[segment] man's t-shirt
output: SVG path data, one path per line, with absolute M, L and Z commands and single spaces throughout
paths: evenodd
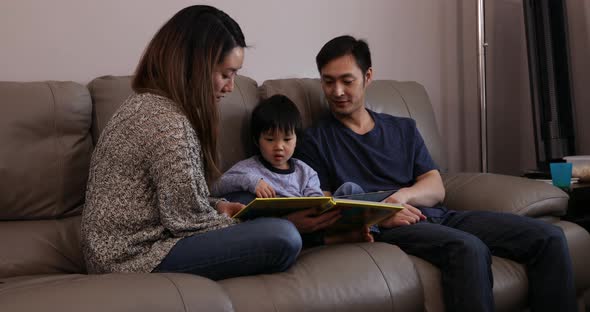
M 361 186 L 365 191 L 370 192 L 385 190 L 396 190 L 400 188 L 413 185 L 417 177 L 429 171 L 438 169 L 431 157 L 417 128 L 414 120 L 409 118 L 397 117 L 368 110 L 375 123 L 374 128 L 367 133 L 362 135 L 357 134 L 330 115 L 315 126 L 306 130 L 303 140 L 298 143 L 297 157 L 305 162 L 318 172 L 322 190 L 332 192 L 345 182 L 353 182 Z M 422 211 L 428 216 L 437 217 L 446 211 L 444 207 L 441 211 Z

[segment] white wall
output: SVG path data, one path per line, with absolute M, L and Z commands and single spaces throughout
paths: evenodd
M 518 175 L 522 174 L 524 170 L 536 168 L 535 152 L 526 42 L 522 0 L 487 0 L 486 5 L 486 29 L 489 43 L 488 54 L 488 76 L 489 168 L 491 172 Z M 576 155 L 590 154 L 590 124 L 587 119 L 590 114 L 590 89 L 588 85 L 590 78 L 590 0 L 566 0 L 570 57 L 570 69 L 574 110 L 574 119 L 576 134 Z
M 297 77 L 317 77 L 314 61 L 315 54 L 327 40 L 344 33 L 367 39 L 372 50 L 376 79 L 416 80 L 425 86 L 433 104 L 441 132 L 448 150 L 451 170 L 479 170 L 478 109 L 475 88 L 475 1 L 455 0 L 302 0 L 295 1 L 263 0 L 238 1 L 216 0 L 201 2 L 215 5 L 234 17 L 242 27 L 247 41 L 253 47 L 247 50 L 245 65 L 241 73 L 260 82 L 272 78 Z M 111 0 L 91 1 L 69 0 L 5 0 L 0 2 L 0 80 L 26 81 L 37 80 L 70 80 L 85 83 L 100 75 L 124 75 L 131 74 L 145 46 L 157 29 L 178 10 L 196 2 L 184 0 Z

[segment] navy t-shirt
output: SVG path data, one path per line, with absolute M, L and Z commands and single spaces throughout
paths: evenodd
M 344 182 L 353 182 L 359 185 L 367 192 L 386 190 L 396 190 L 400 188 L 413 185 L 417 177 L 429 171 L 438 169 L 427 149 L 413 119 L 401 117 L 397 117 L 368 110 L 375 123 L 374 128 L 365 134 L 359 135 L 344 125 L 330 114 L 327 118 L 322 120 L 314 127 L 307 129 L 303 140 L 298 143 L 296 157 L 302 160 L 318 172 L 322 190 L 333 192 Z M 428 215 L 436 216 L 447 209 L 433 213 L 424 212 Z

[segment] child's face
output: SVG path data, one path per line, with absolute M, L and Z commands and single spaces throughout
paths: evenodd
M 288 160 L 293 156 L 297 138 L 294 132 L 285 133 L 281 130 L 269 130 L 269 131 L 262 133 L 259 138 L 258 143 L 262 157 L 274 167 L 278 169 L 289 169 Z

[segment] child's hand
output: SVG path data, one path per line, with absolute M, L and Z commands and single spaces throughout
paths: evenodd
M 256 187 L 256 196 L 260 198 L 272 198 L 276 197 L 276 194 L 274 189 L 267 183 L 262 179 L 260 179 Z

